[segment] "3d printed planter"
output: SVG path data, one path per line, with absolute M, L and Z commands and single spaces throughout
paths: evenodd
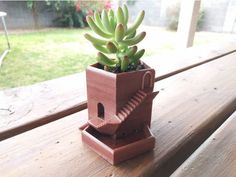
M 152 102 L 158 92 L 153 92 L 155 73 L 156 72 L 145 64 L 145 69 L 137 71 L 126 72 L 117 74 L 105 71 L 101 69 L 99 64 L 89 66 L 86 71 L 87 83 L 88 112 L 89 114 L 88 125 L 82 128 L 82 140 L 92 148 L 96 152 L 112 164 L 116 164 L 123 161 L 154 148 L 155 140 L 149 129 L 151 121 L 152 106 Z

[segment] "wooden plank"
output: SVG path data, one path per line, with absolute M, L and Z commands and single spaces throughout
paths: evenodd
M 144 60 L 146 63 L 156 70 L 156 74 L 157 76 L 155 80 L 158 81 L 169 77 L 182 72 L 201 65 L 215 60 L 221 57 L 236 51 L 236 43 L 232 41 L 233 42 L 228 42 L 222 45 L 216 44 L 208 45 L 204 45 L 196 47 L 193 47 L 181 50 L 177 50 L 173 52 L 155 57 L 156 56 L 146 57 Z
M 0 91 L 0 140 L 7 138 L 26 131 L 36 127 L 79 111 L 87 108 L 86 97 L 85 73 L 81 73 L 49 81 L 44 82 L 30 86 L 23 87 Z M 156 80 L 160 80 L 210 61 L 217 59 L 217 58 L 236 51 L 236 42 L 229 42 L 224 45 L 203 46 L 202 47 L 190 48 L 186 50 L 173 53 L 165 56 L 151 57 L 146 58 L 145 61 L 147 63 L 155 69 L 157 77 Z
M 80 134 L 78 127 L 87 121 L 87 111 L 83 111 L 37 128 L 0 142 L 0 175 L 11 177 L 18 176 L 59 176 L 117 176 L 159 176 L 164 177 L 169 175 L 206 139 L 236 110 L 236 82 L 235 78 L 236 70 L 236 54 L 234 53 L 220 59 L 192 69 L 156 83 L 156 89 L 161 91 L 153 103 L 152 130 L 156 138 L 156 143 L 154 151 L 141 155 L 134 159 L 128 161 L 117 166 L 112 166 L 92 151 L 86 145 L 82 144 Z
M 211 177 L 235 177 L 236 175 L 236 117 L 236 111 L 216 132 L 209 137 L 207 141 L 202 144 L 175 172 L 171 177 L 206 177 L 204 176 Z
M 30 86 L 22 87 L 1 91 L 0 94 L 0 140 L 7 138 L 39 126 L 84 109 L 86 109 L 87 105 L 86 100 L 86 88 L 85 73 L 77 74 L 56 79 L 41 83 Z

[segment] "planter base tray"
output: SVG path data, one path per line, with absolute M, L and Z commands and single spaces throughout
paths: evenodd
M 110 163 L 114 165 L 115 165 L 123 161 L 127 160 L 145 152 L 153 149 L 155 145 L 155 139 L 150 130 L 148 126 L 145 126 L 142 131 L 126 137 L 115 140 L 111 136 L 107 136 L 103 135 L 98 132 L 92 127 L 88 125 L 86 126 L 81 127 L 82 131 L 82 141 L 86 143 L 93 150 L 100 155 Z

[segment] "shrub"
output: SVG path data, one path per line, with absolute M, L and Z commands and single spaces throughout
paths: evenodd
M 57 0 L 53 1 L 49 0 L 45 0 L 47 6 L 46 10 L 56 12 L 57 16 L 53 21 L 54 22 L 56 26 L 67 27 L 83 27 L 87 26 L 86 19 L 85 19 L 87 15 L 91 15 L 96 11 L 100 11 L 103 9 L 109 9 L 111 8 L 111 4 L 110 0 L 104 1 L 89 1 L 77 0 L 79 1 L 71 0 L 63 0 L 65 1 Z M 34 19 L 35 26 L 37 29 L 38 25 L 38 11 L 37 6 L 38 2 L 33 0 L 27 0 L 26 3 L 27 7 L 32 10 L 31 11 Z
M 110 1 L 85 1 L 81 0 L 77 1 L 71 0 L 62 1 L 56 0 L 58 1 L 47 1 L 47 4 L 53 8 L 57 13 L 57 17 L 54 21 L 57 25 L 65 27 L 83 27 L 87 26 L 86 19 L 85 19 L 87 15 L 91 15 L 96 11 L 100 11 L 105 8 L 106 9 L 107 9 L 111 8 L 110 3 Z

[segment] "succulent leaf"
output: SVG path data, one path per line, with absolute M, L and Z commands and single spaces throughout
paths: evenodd
M 97 56 L 96 60 L 97 58 L 98 63 L 102 64 L 103 65 L 111 67 L 115 67 L 117 63 L 115 60 L 112 60 L 107 57 L 107 56 L 100 52 L 98 52 Z
M 110 25 L 110 24 L 107 12 L 104 10 L 102 12 L 102 22 L 104 26 L 108 32 L 113 33 L 113 30 L 111 26 Z
M 134 56 L 134 55 L 137 51 L 138 47 L 137 49 L 137 46 L 132 46 L 134 47 L 130 47 L 126 53 L 126 54 L 129 58 L 133 56 Z
M 115 17 L 114 12 L 111 8 L 108 12 L 108 16 L 111 17 Z
M 121 52 L 125 53 L 128 49 L 128 45 L 124 43 L 119 42 L 121 43 L 119 43 L 119 48 Z
M 122 41 L 124 43 L 130 46 L 135 45 L 141 41 L 143 40 L 146 35 L 146 32 L 143 32 L 139 34 L 133 38 L 129 39 L 126 39 Z
M 124 4 L 123 7 L 124 21 L 124 22 L 127 26 L 129 15 L 129 14 L 128 10 L 127 5 Z
M 126 35 L 128 35 L 134 32 L 139 26 L 142 22 L 145 14 L 144 10 L 143 12 L 142 10 L 136 19 L 133 25 L 127 29 L 129 30 L 126 31 Z
M 138 51 L 132 58 L 132 62 L 135 64 L 137 64 L 138 60 L 144 55 L 145 51 L 143 48 L 142 50 Z
M 114 33 L 116 26 L 116 21 L 114 13 L 112 9 L 111 8 L 108 12 L 108 15 L 111 28 L 112 28 L 113 32 Z
M 121 7 L 118 7 L 117 14 L 117 23 L 120 24 L 126 25 L 125 22 L 124 14 L 123 11 Z
M 94 47 L 101 52 L 108 54 L 111 53 L 108 49 L 100 45 L 93 44 Z
M 112 53 L 116 53 L 117 52 L 117 48 L 115 44 L 112 42 L 107 42 L 106 46 L 109 52 Z
M 124 53 L 116 53 L 116 55 L 118 59 L 122 59 L 125 55 Z
M 126 36 L 126 39 L 130 39 L 134 37 L 135 37 L 136 33 L 136 29 L 134 32 Z
M 124 72 L 128 70 L 129 61 L 128 56 L 124 56 L 121 61 L 121 71 Z
M 94 44 L 100 45 L 104 45 L 108 42 L 106 40 L 95 38 L 97 37 L 93 37 L 93 36 L 89 34 L 85 34 L 84 37 L 88 40 Z
M 121 24 L 118 24 L 115 30 L 115 41 L 118 42 L 122 41 L 124 37 L 125 33 L 124 27 L 123 24 L 119 23 Z
M 112 35 L 107 33 L 103 31 L 97 26 L 92 18 L 93 17 L 87 16 L 86 18 L 89 25 L 92 30 L 99 35 L 105 38 L 111 38 L 112 36 Z
M 94 15 L 94 20 L 96 24 L 100 29 L 105 30 L 105 28 L 102 23 L 100 16 L 98 12 L 95 12 Z

